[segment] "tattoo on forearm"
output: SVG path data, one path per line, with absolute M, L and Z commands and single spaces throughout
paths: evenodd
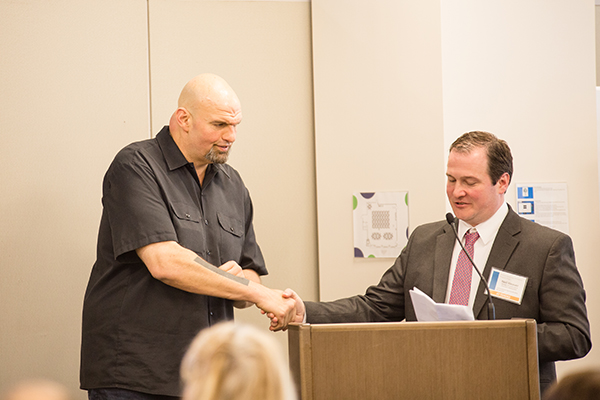
M 194 261 L 207 269 L 224 277 L 232 280 L 247 286 L 249 285 L 249 280 L 245 278 L 237 276 L 222 270 L 211 264 L 199 257 L 197 257 Z

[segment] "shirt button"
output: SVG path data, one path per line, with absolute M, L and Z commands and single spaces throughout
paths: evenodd
M 190 219 L 191 215 L 187 213 L 186 213 L 185 217 L 186 215 L 186 219 Z
M 230 229 L 231 232 L 234 232 L 234 228 L 232 226 Z
M 204 222 L 206 226 L 207 224 L 208 226 L 209 222 L 206 218 Z
M 207 250 L 206 253 L 207 255 L 211 255 L 211 251 L 209 250 Z
M 214 313 L 212 312 L 209 313 L 211 314 L 209 315 L 214 316 Z

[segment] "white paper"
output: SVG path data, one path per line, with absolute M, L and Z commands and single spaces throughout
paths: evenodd
M 440 303 L 436 303 L 426 294 L 416 287 L 415 287 L 409 291 L 418 322 L 437 321 L 449 321 L 470 320 L 474 320 L 473 310 L 470 307 L 461 305 Z

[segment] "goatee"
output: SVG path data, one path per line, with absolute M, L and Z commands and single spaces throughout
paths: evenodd
M 205 158 L 212 163 L 219 164 L 223 164 L 227 162 L 229 153 L 231 149 L 231 146 L 226 152 L 222 152 L 218 150 L 214 147 L 212 147 L 206 155 Z

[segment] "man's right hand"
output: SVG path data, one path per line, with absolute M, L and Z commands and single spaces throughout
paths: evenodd
M 256 302 L 256 306 L 269 316 L 271 323 L 270 330 L 277 331 L 286 328 L 288 324 L 294 320 L 296 316 L 296 302 L 294 299 L 286 297 L 281 290 L 273 289 L 260 285 L 259 285 L 261 293 L 260 300 Z M 253 282 L 250 283 L 252 286 Z
M 287 330 L 287 327 L 290 322 L 299 323 L 304 322 L 305 314 L 305 308 L 304 303 L 300 297 L 296 292 L 289 288 L 282 292 L 282 297 L 285 299 L 289 299 L 294 301 L 295 305 L 295 313 L 292 319 L 286 323 L 281 324 L 277 316 L 272 313 L 266 313 L 271 320 L 270 330 L 275 331 L 283 330 Z

